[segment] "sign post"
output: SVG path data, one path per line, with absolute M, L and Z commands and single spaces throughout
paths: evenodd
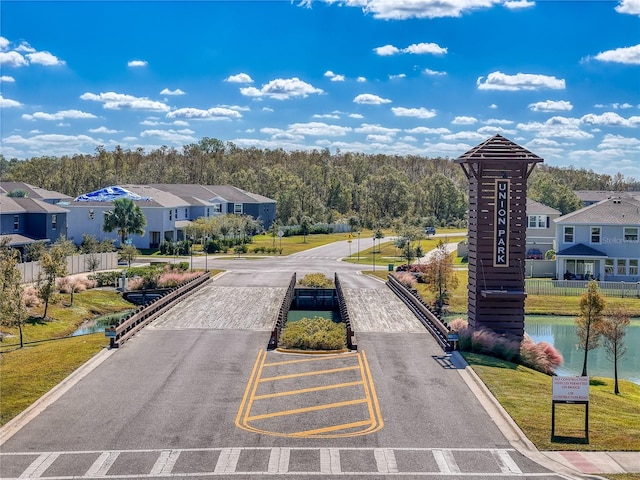
M 552 424 L 551 439 L 555 439 L 555 408 L 557 403 L 570 404 L 581 404 L 585 405 L 585 437 L 586 443 L 589 443 L 589 429 L 588 425 L 589 413 L 589 376 L 574 377 L 564 376 L 554 376 L 552 387 Z

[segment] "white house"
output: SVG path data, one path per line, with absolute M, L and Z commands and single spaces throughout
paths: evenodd
M 561 217 L 555 220 L 557 228 L 556 235 L 557 252 L 556 272 L 557 278 L 576 279 L 585 279 L 594 278 L 606 281 L 623 281 L 636 282 L 640 281 L 639 269 L 640 257 L 640 200 L 628 195 L 606 199 Z
M 561 212 L 553 208 L 531 199 L 527 199 L 527 218 L 526 241 L 526 255 L 528 259 L 541 259 L 548 250 L 555 250 L 556 230 L 556 225 L 554 220 L 561 216 Z

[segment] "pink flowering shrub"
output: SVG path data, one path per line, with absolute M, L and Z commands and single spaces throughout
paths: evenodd
M 33 286 L 26 286 L 23 291 L 23 300 L 26 307 L 29 308 L 36 307 L 42 304 L 42 300 L 38 297 L 36 288 Z
M 556 368 L 563 363 L 563 358 L 560 352 L 547 342 L 534 343 L 528 336 L 520 342 L 513 338 L 498 334 L 487 328 L 473 329 L 464 319 L 458 318 L 448 323 L 451 330 L 458 333 L 460 350 L 484 354 L 521 364 L 538 371 L 549 374 L 553 374 Z
M 67 276 L 57 280 L 57 284 L 58 288 L 61 293 L 69 294 L 72 290 L 72 288 L 75 293 L 84 291 L 88 289 L 95 288 L 96 284 L 96 280 L 89 280 L 88 278 L 76 277 L 71 277 Z
M 408 288 L 415 288 L 415 286 L 417 282 L 416 278 L 411 273 L 405 272 L 396 272 L 395 275 L 396 279 L 404 286 Z
M 158 283 L 157 283 L 159 288 L 166 288 L 175 287 L 183 283 L 191 280 L 195 278 L 201 274 L 198 272 L 186 272 L 168 271 L 159 276 Z
M 146 282 L 146 279 L 143 277 L 134 277 L 127 280 L 127 289 L 130 290 L 139 290 L 143 289 Z

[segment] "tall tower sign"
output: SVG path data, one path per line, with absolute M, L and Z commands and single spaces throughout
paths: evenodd
M 520 337 L 524 334 L 525 267 L 527 217 L 526 212 L 527 180 L 536 164 L 544 160 L 500 135 L 496 135 L 455 159 L 461 166 L 469 181 L 469 257 L 468 316 L 470 325 L 477 328 L 486 327 L 498 332 Z

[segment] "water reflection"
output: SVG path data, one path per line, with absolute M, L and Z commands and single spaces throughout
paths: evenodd
M 536 342 L 546 341 L 561 352 L 564 358 L 564 364 L 555 371 L 560 375 L 580 375 L 584 358 L 584 351 L 577 348 L 577 341 L 576 329 L 573 317 L 552 316 L 525 316 L 525 329 L 528 335 Z M 626 331 L 624 341 L 627 351 L 618 361 L 618 377 L 640 384 L 640 319 L 634 319 Z M 603 346 L 589 351 L 587 369 L 589 376 L 614 377 L 613 361 L 608 359 Z

